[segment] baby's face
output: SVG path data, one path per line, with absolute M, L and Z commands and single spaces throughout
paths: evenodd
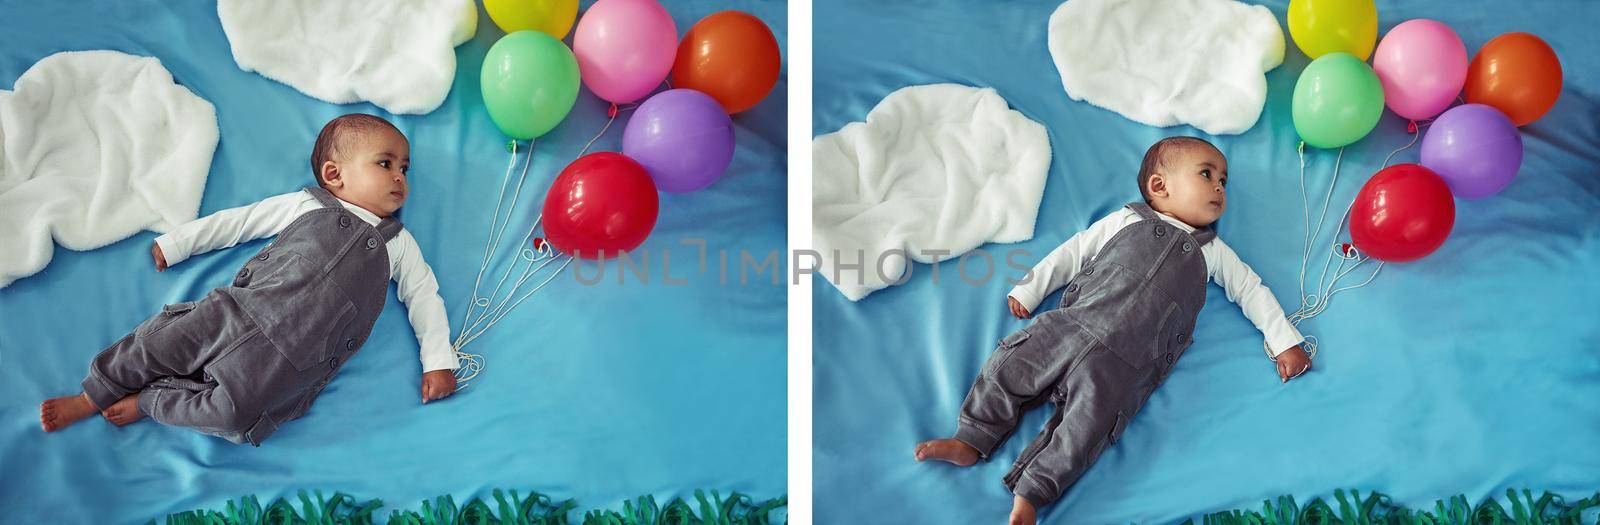
M 371 212 L 380 217 L 387 217 L 402 207 L 408 195 L 407 172 L 409 168 L 409 143 L 402 134 L 388 129 L 375 129 L 350 141 L 350 146 L 336 163 L 339 174 L 338 181 L 328 185 L 328 189 L 336 196 Z
M 1172 151 L 1163 162 L 1159 172 L 1163 179 L 1167 195 L 1161 202 L 1163 210 L 1189 225 L 1199 228 L 1210 225 L 1220 218 L 1226 208 L 1227 161 L 1221 153 L 1210 147 L 1196 146 Z

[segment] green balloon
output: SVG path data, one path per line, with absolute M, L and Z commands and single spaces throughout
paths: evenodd
M 483 99 L 492 120 L 503 133 L 516 139 L 527 140 L 543 135 L 560 123 L 570 111 L 577 97 L 580 83 L 579 67 L 573 53 L 564 43 L 540 31 L 524 30 L 511 33 L 499 39 L 486 54 L 481 73 L 481 86 Z
M 1312 61 L 1302 72 L 1295 86 L 1292 103 L 1292 117 L 1297 132 L 1306 143 L 1319 148 L 1337 148 L 1353 143 L 1368 134 L 1376 126 L 1385 105 L 1382 86 L 1374 70 L 1363 61 L 1347 53 L 1335 52 L 1326 54 Z

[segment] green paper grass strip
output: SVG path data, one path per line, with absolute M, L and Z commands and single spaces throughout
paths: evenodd
M 1359 491 L 1335 490 L 1337 508 L 1320 498 L 1314 499 L 1303 508 L 1298 506 L 1292 496 L 1281 496 L 1274 500 L 1264 501 L 1260 512 L 1248 510 L 1233 510 L 1208 514 L 1202 518 L 1202 525 L 1548 525 L 1583 525 L 1600 523 L 1600 490 L 1591 496 L 1569 504 L 1560 496 L 1546 492 L 1536 500 L 1530 490 L 1517 491 L 1508 489 L 1506 494 L 1511 505 L 1509 513 L 1500 502 L 1492 498 L 1474 507 L 1461 495 L 1436 501 L 1432 510 L 1410 509 L 1398 506 L 1386 495 L 1372 491 L 1363 499 Z M 1591 521 L 1583 521 L 1586 513 L 1591 515 Z M 1191 518 L 1184 525 L 1194 525 Z
M 297 494 L 299 510 L 288 499 L 278 498 L 263 508 L 257 497 L 248 495 L 228 502 L 223 510 L 195 510 L 168 515 L 163 523 L 167 525 L 370 525 L 375 523 L 373 516 L 383 503 L 376 499 L 360 502 L 341 491 L 326 499 L 320 490 L 314 492 L 315 500 L 303 490 Z M 726 500 L 716 491 L 711 491 L 709 500 L 703 490 L 695 490 L 696 507 L 680 498 L 675 498 L 662 507 L 649 495 L 625 502 L 621 512 L 603 509 L 589 510 L 583 516 L 581 525 L 770 525 L 787 503 L 785 496 L 758 503 L 749 496 L 734 491 Z M 386 522 L 393 525 L 570 525 L 569 515 L 578 505 L 570 499 L 557 502 L 536 491 L 524 498 L 516 491 L 505 492 L 497 489 L 492 491 L 493 505 L 476 496 L 459 507 L 451 496 L 445 494 L 423 502 L 420 510 L 395 510 Z

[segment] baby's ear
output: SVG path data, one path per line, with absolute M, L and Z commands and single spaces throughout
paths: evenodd
M 319 178 L 324 186 L 333 187 L 342 187 L 342 178 L 336 163 L 332 161 L 325 161 L 319 171 Z
M 1152 173 L 1148 179 L 1147 184 L 1147 193 L 1153 196 L 1167 197 L 1167 192 L 1165 185 L 1165 180 L 1163 175 L 1159 173 Z

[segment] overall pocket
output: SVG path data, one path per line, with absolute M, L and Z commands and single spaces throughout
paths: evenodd
M 142 337 L 151 335 L 171 324 L 183 315 L 195 309 L 200 301 L 190 301 L 166 305 L 162 306 L 162 312 L 144 322 L 135 330 L 136 334 Z
M 1031 334 L 1031 326 L 1021 329 L 1001 339 L 995 351 L 991 356 L 981 372 L 984 376 L 991 377 L 1004 366 L 1005 362 L 1015 353 L 1015 349 L 1029 338 Z
M 1123 411 L 1118 411 L 1114 422 L 1107 436 L 1108 444 L 1113 444 L 1119 441 L 1129 421 L 1129 416 Z

